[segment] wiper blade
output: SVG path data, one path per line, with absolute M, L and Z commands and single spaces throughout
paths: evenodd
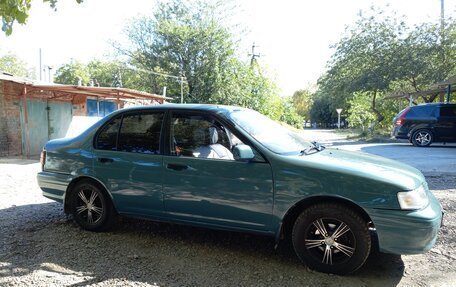
M 312 153 L 312 151 L 318 152 L 324 150 L 325 148 L 325 146 L 324 146 L 319 143 L 315 141 L 313 141 L 309 147 L 305 149 L 300 152 L 300 155 L 307 155 Z

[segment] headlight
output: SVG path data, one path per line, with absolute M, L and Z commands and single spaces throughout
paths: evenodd
M 425 189 L 423 185 L 422 185 L 415 190 L 403 192 L 398 192 L 397 195 L 398 199 L 401 209 L 407 210 L 411 210 L 420 209 L 426 207 L 429 201 L 428 202 L 428 197 Z

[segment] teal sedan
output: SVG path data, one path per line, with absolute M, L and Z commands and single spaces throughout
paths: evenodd
M 37 177 L 44 196 L 62 203 L 66 213 L 72 214 L 75 221 L 85 230 L 102 231 L 112 226 L 118 216 L 132 217 L 274 236 L 277 241 L 290 237 L 297 255 L 310 268 L 323 272 L 345 274 L 355 271 L 362 266 L 374 248 L 386 253 L 413 254 L 426 252 L 435 244 L 443 213 L 438 201 L 430 191 L 421 172 L 411 166 L 376 156 L 333 149 L 303 140 L 300 136 L 257 112 L 239 107 L 208 105 L 158 105 L 119 110 L 105 117 L 77 137 L 49 141 L 44 147 L 41 160 L 42 168 Z

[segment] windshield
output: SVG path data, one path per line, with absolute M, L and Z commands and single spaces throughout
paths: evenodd
M 231 120 L 233 121 L 258 141 L 270 150 L 279 154 L 288 154 L 299 153 L 304 149 L 312 145 L 311 143 L 305 140 L 298 134 L 284 127 L 265 116 L 255 111 L 246 109 L 244 110 L 236 110 L 230 113 Z

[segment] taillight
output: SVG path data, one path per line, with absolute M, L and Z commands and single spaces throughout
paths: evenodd
M 399 126 L 403 125 L 403 124 L 405 121 L 405 119 L 401 117 L 397 119 L 396 118 L 395 126 Z
M 43 149 L 41 152 L 40 157 L 40 162 L 42 171 L 44 170 L 44 166 L 46 161 L 46 150 Z
M 405 121 L 405 117 L 408 112 L 410 111 L 410 107 L 409 107 L 405 109 L 404 109 L 398 116 L 394 124 L 396 125 L 394 126 L 399 126 L 403 125 Z

